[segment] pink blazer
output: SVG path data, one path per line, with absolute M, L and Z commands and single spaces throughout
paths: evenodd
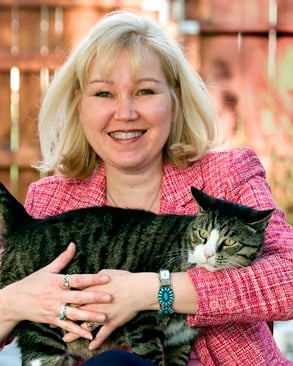
M 284 213 L 277 209 L 272 218 L 266 233 L 265 249 L 261 258 L 250 267 L 236 270 L 232 269 L 216 272 L 208 272 L 203 269 L 192 269 L 188 271 L 198 295 L 199 303 L 197 316 L 188 316 L 188 321 L 191 326 L 202 326 L 203 330 L 195 343 L 189 366 L 197 364 L 195 354 L 204 366 L 216 365 L 221 366 L 243 365 L 260 366 L 272 366 L 293 365 L 290 361 L 284 359 L 277 347 L 267 326 L 266 321 L 293 319 L 293 228 L 286 223 Z M 205 157 L 186 168 L 180 169 L 169 163 L 164 165 L 160 212 L 165 213 L 191 214 L 199 210 L 190 195 L 190 186 L 193 185 L 212 195 L 262 209 L 275 207 L 265 176 L 264 169 L 254 152 L 246 148 L 224 151 L 210 152 Z M 92 176 L 84 180 L 65 179 L 60 176 L 51 176 L 31 184 L 25 205 L 28 212 L 38 218 L 76 208 L 105 204 L 105 176 L 104 167 L 102 166 Z

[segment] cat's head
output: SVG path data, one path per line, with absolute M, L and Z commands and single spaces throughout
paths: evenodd
M 189 237 L 188 259 L 189 265 L 203 267 L 211 271 L 227 268 L 237 268 L 249 265 L 260 256 L 263 246 L 264 236 L 264 232 L 274 209 L 264 210 L 257 210 L 250 207 L 241 205 L 228 201 L 219 199 L 212 197 L 193 187 L 192 186 L 191 191 L 194 198 L 200 207 L 200 211 L 190 228 Z

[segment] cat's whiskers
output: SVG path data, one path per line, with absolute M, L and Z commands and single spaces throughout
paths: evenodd
M 251 264 L 261 253 L 265 223 L 261 221 L 259 231 L 254 234 L 239 220 L 235 220 L 235 204 L 225 202 L 225 210 L 216 210 L 215 199 L 211 200 L 212 210 L 209 209 L 209 196 L 202 196 L 203 192 L 196 190 L 193 198 L 198 197 L 204 207 L 199 216 L 158 215 L 140 210 L 123 210 L 105 206 L 68 211 L 60 215 L 50 216 L 43 219 L 35 219 L 29 215 L 21 204 L 0 184 L 0 227 L 5 233 L 0 239 L 3 243 L 4 251 L 0 268 L 0 284 L 1 288 L 34 272 L 53 260 L 66 244 L 74 239 L 77 244 L 77 254 L 68 266 L 67 273 L 97 273 L 103 268 L 118 268 L 140 273 L 143 260 L 146 272 L 167 267 L 171 272 L 182 271 L 192 267 L 200 266 L 209 271 L 221 270 L 225 268 L 240 268 Z M 159 312 L 139 312 L 136 319 L 115 330 L 115 335 L 103 343 L 104 350 L 118 346 L 130 348 L 135 352 L 154 357 L 153 364 L 161 364 L 162 357 L 167 360 L 166 364 L 186 366 L 190 348 L 197 331 L 195 327 L 188 327 L 184 314 L 170 317 L 167 326 L 165 318 Z M 29 364 L 48 364 L 47 360 L 56 365 L 61 357 L 72 363 L 75 355 L 84 359 L 92 356 L 92 352 L 88 353 L 86 339 L 64 345 L 58 329 L 52 328 L 44 324 L 28 322 L 25 327 L 15 327 L 14 334 L 18 339 L 22 357 L 33 360 Z M 159 189 L 155 200 L 155 186 L 146 206 L 158 203 Z M 269 220 L 272 210 L 261 212 L 261 220 Z M 145 331 L 157 329 L 153 337 L 144 337 Z M 253 212 L 254 226 L 259 212 L 249 210 L 249 218 Z M 164 342 L 172 346 L 165 348 L 161 341 L 161 334 L 165 334 Z M 173 352 L 173 344 L 179 347 L 177 352 Z M 219 207 L 223 207 L 223 201 L 219 201 Z M 243 208 L 237 206 L 241 213 Z M 228 213 L 232 210 L 233 215 Z
M 182 250 L 175 250 L 168 252 L 169 253 L 164 255 L 165 259 L 166 257 L 166 266 L 170 266 L 170 267 L 177 263 L 178 268 L 181 267 L 182 267 L 182 262 L 184 262 L 182 259 L 182 253 L 186 252 Z M 186 256 L 186 263 L 187 261 L 187 254 Z M 158 256 L 158 258 L 160 257 L 162 256 Z
M 225 267 L 225 268 L 229 269 L 227 268 L 234 269 L 238 269 L 243 267 L 243 265 L 232 260 L 230 260 L 228 259 L 227 261 L 223 263 Z

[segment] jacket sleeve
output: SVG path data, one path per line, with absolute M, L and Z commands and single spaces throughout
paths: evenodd
M 260 259 L 250 266 L 242 269 L 231 269 L 214 272 L 209 272 L 203 269 L 190 269 L 188 272 L 195 287 L 198 297 L 198 313 L 194 316 L 188 316 L 189 325 L 199 325 L 204 326 L 222 324 L 233 322 L 245 322 L 283 320 L 293 319 L 293 228 L 287 224 L 284 213 L 276 209 L 266 230 L 264 251 Z M 263 209 L 275 207 L 268 184 L 265 179 L 264 169 L 256 155 L 249 149 L 241 149 L 232 151 L 222 156 L 219 161 L 213 161 L 213 168 L 206 168 L 207 176 L 204 190 L 208 193 L 253 207 Z

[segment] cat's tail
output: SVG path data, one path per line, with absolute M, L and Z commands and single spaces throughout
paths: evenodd
M 26 211 L 22 204 L 16 200 L 16 199 L 7 189 L 0 181 L 0 242 L 2 236 L 6 234 L 13 233 L 26 221 L 32 219 L 30 215 Z

